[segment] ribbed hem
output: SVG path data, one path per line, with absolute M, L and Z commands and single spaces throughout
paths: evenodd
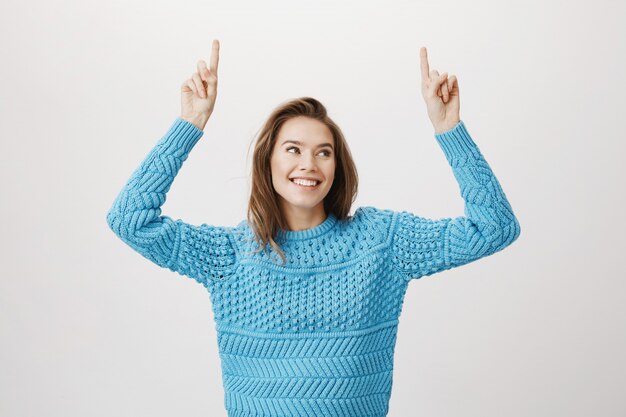
M 182 119 L 177 117 L 166 134 L 164 135 L 162 143 L 167 151 L 176 156 L 186 155 L 191 151 L 194 146 L 203 135 L 204 132 L 191 123 Z
M 300 399 L 266 398 L 256 398 L 243 396 L 227 392 L 224 396 L 224 403 L 228 417 L 302 417 L 321 416 L 344 417 L 384 417 L 388 414 L 389 406 L 390 392 L 377 393 L 357 398 L 344 398 L 323 400 L 315 399 L 304 400 Z
M 255 414 L 248 411 L 232 409 L 226 409 L 228 417 L 293 417 L 293 414 L 285 415 L 279 415 L 271 414 L 273 415 L 263 414 Z M 385 417 L 389 414 L 386 412 L 381 414 L 367 415 L 356 415 L 359 417 Z M 305 416 L 310 417 L 312 414 L 305 414 Z
M 277 237 L 282 239 L 289 240 L 300 240 L 314 237 L 318 236 L 327 232 L 333 228 L 337 222 L 337 218 L 331 212 L 327 216 L 326 220 L 317 226 L 308 229 L 297 231 L 286 230 L 280 229 L 277 233 Z
M 434 134 L 448 161 L 463 159 L 467 159 L 469 157 L 479 158 L 481 155 L 479 148 L 472 139 L 467 130 L 463 121 L 461 120 L 452 129 L 436 134 Z

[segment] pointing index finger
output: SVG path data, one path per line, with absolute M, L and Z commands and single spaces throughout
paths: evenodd
M 219 58 L 219 47 L 220 47 L 218 39 L 214 39 L 212 45 L 212 49 L 210 61 L 210 71 L 215 75 L 217 75 L 218 66 Z
M 420 50 L 421 72 L 422 80 L 425 81 L 429 79 L 429 72 L 430 72 L 429 68 L 427 52 L 426 47 L 421 47 Z

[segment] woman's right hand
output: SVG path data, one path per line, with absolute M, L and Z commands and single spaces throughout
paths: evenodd
M 184 82 L 181 87 L 181 118 L 192 123 L 202 130 L 206 124 L 214 108 L 217 92 L 217 75 L 219 56 L 219 40 L 213 40 L 211 57 L 210 62 L 210 68 L 207 68 L 206 62 L 203 60 L 198 61 L 197 70 L 191 77 Z

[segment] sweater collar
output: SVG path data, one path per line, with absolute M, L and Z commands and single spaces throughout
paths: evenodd
M 337 223 L 337 219 L 333 213 L 329 213 L 324 221 L 320 224 L 312 228 L 296 231 L 289 230 L 279 229 L 276 236 L 282 240 L 299 240 L 306 239 L 319 236 L 325 233 L 331 229 Z

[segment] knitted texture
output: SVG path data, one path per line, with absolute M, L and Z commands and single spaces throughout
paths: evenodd
M 511 244 L 520 235 L 520 226 L 495 176 L 461 121 L 453 129 L 435 135 L 457 179 L 465 206 L 465 216 L 432 220 L 412 214 L 367 206 L 358 208 L 345 220 L 331 214 L 318 226 L 302 231 L 280 230 L 276 237 L 287 257 L 286 265 L 280 265 L 278 254 L 268 245 L 271 260 L 263 251 L 254 254 L 257 246 L 249 224 L 244 219 L 237 226 L 193 225 L 160 214 L 171 184 L 189 153 L 204 132 L 178 117 L 169 130 L 139 166 L 115 200 L 107 215 L 107 223 L 119 238 L 143 256 L 158 265 L 194 279 L 209 291 L 215 320 L 224 391 L 224 403 L 229 417 L 336 416 L 382 417 L 387 415 L 391 394 L 394 353 L 399 319 L 407 286 L 411 280 L 462 265 L 492 254 Z

